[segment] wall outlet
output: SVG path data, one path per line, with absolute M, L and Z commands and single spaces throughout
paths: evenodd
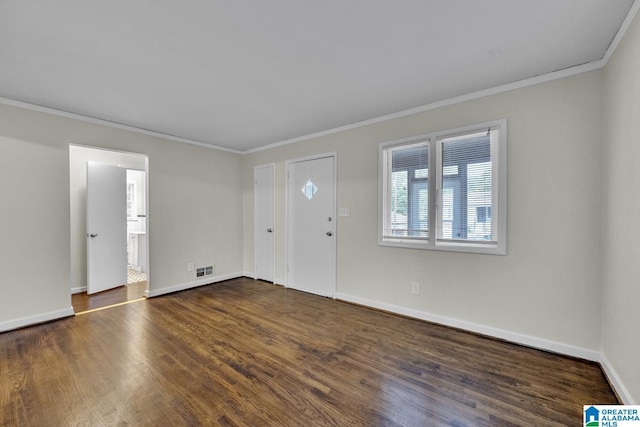
M 196 271 L 196 277 L 203 277 L 205 274 L 205 268 L 198 268 Z
M 412 283 L 412 294 L 420 294 L 420 287 L 419 283 Z
M 187 271 L 190 272 L 194 271 L 195 269 L 195 263 L 191 262 L 189 263 L 188 263 L 187 267 Z

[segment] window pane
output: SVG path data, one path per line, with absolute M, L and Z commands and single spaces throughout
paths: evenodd
M 468 164 L 467 177 L 467 201 L 468 213 L 467 215 L 468 239 L 473 240 L 491 240 L 491 216 L 490 216 L 492 200 L 491 173 L 491 162 Z
M 391 234 L 397 236 L 407 236 L 407 199 L 408 191 L 407 178 L 408 172 L 406 171 L 400 171 L 392 172 L 391 179 Z
M 457 175 L 458 173 L 458 166 L 456 165 L 449 165 L 451 166 L 447 166 L 443 167 L 443 175 L 447 176 L 452 175 Z
M 454 191 L 453 187 L 449 186 L 444 188 L 442 194 L 442 238 L 451 239 L 453 235 L 453 201 Z
M 493 200 L 493 188 L 490 135 L 490 131 L 476 132 L 470 134 L 447 138 L 441 142 L 442 146 L 442 203 L 440 216 L 441 220 L 439 238 L 444 239 L 475 241 L 492 241 L 492 233 L 491 211 Z
M 421 180 L 413 183 L 410 198 L 411 196 L 411 210 L 409 213 L 408 220 L 410 225 L 409 230 L 409 236 L 416 237 L 427 237 L 428 223 L 428 195 L 427 180 Z
M 425 179 L 428 178 L 428 170 L 426 167 L 425 169 L 421 169 L 415 170 L 415 177 L 416 179 L 425 178 Z
M 403 238 L 424 239 L 428 238 L 428 146 L 425 142 L 404 146 L 388 148 L 386 156 L 387 179 L 385 192 L 384 225 L 383 236 L 390 238 Z

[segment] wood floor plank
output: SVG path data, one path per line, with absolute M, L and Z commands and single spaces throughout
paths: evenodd
M 322 425 L 341 426 L 459 426 L 580 425 L 583 404 L 618 403 L 598 364 L 540 351 L 417 320 L 405 318 L 244 278 L 132 303 L 24 329 L 0 334 L 0 426 L 168 425 L 279 426 Z
M 85 292 L 72 295 L 72 305 L 76 314 L 105 307 L 138 299 L 143 297 L 147 286 L 147 281 L 141 281 L 127 284 L 113 289 L 90 295 Z

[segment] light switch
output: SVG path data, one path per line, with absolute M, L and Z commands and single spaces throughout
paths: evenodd
M 349 217 L 350 215 L 350 213 L 349 208 L 339 208 L 339 216 L 342 217 Z

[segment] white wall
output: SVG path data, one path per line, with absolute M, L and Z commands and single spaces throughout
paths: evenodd
M 95 124 L 0 104 L 0 185 L 2 237 L 0 241 L 0 331 L 72 313 L 70 298 L 71 259 L 70 254 L 70 180 L 69 143 L 147 154 L 149 159 L 149 211 L 150 293 L 155 295 L 201 283 L 195 280 L 194 273 L 187 271 L 187 264 L 207 265 L 216 264 L 216 275 L 210 281 L 242 274 L 242 220 L 237 212 L 242 212 L 241 155 L 185 144 Z
M 70 257 L 71 272 L 70 287 L 73 293 L 87 287 L 86 226 L 86 194 L 87 180 L 86 165 L 88 161 L 94 161 L 106 164 L 135 166 L 141 169 L 145 169 L 145 156 L 141 155 L 77 146 L 71 146 L 69 150 L 70 212 Z
M 640 156 L 640 18 L 637 16 L 605 69 L 605 93 L 604 176 L 604 283 L 601 298 L 603 310 L 603 353 L 615 374 L 624 385 L 627 403 L 640 404 L 640 339 L 637 334 L 640 328 L 640 230 L 638 226 L 640 218 L 640 177 L 638 173 Z
M 243 159 L 244 204 L 244 267 L 250 273 L 253 267 L 253 166 L 276 162 L 276 282 L 285 283 L 284 234 L 285 160 L 333 150 L 338 153 L 338 207 L 350 207 L 350 217 L 338 217 L 338 297 L 345 299 L 468 328 L 522 342 L 594 359 L 598 359 L 600 350 L 601 222 L 602 72 L 596 71 L 318 138 L 245 155 Z M 508 256 L 452 253 L 377 246 L 378 202 L 378 143 L 386 141 L 501 118 L 508 118 Z M 411 295 L 411 282 L 421 283 L 421 295 Z
M 66 147 L 61 144 L 47 144 L 28 137 L 16 123 L 21 120 L 13 109 L 0 106 L 0 228 L 0 331 L 72 314 L 69 287 L 70 266 L 69 261 L 69 216 L 68 155 Z

